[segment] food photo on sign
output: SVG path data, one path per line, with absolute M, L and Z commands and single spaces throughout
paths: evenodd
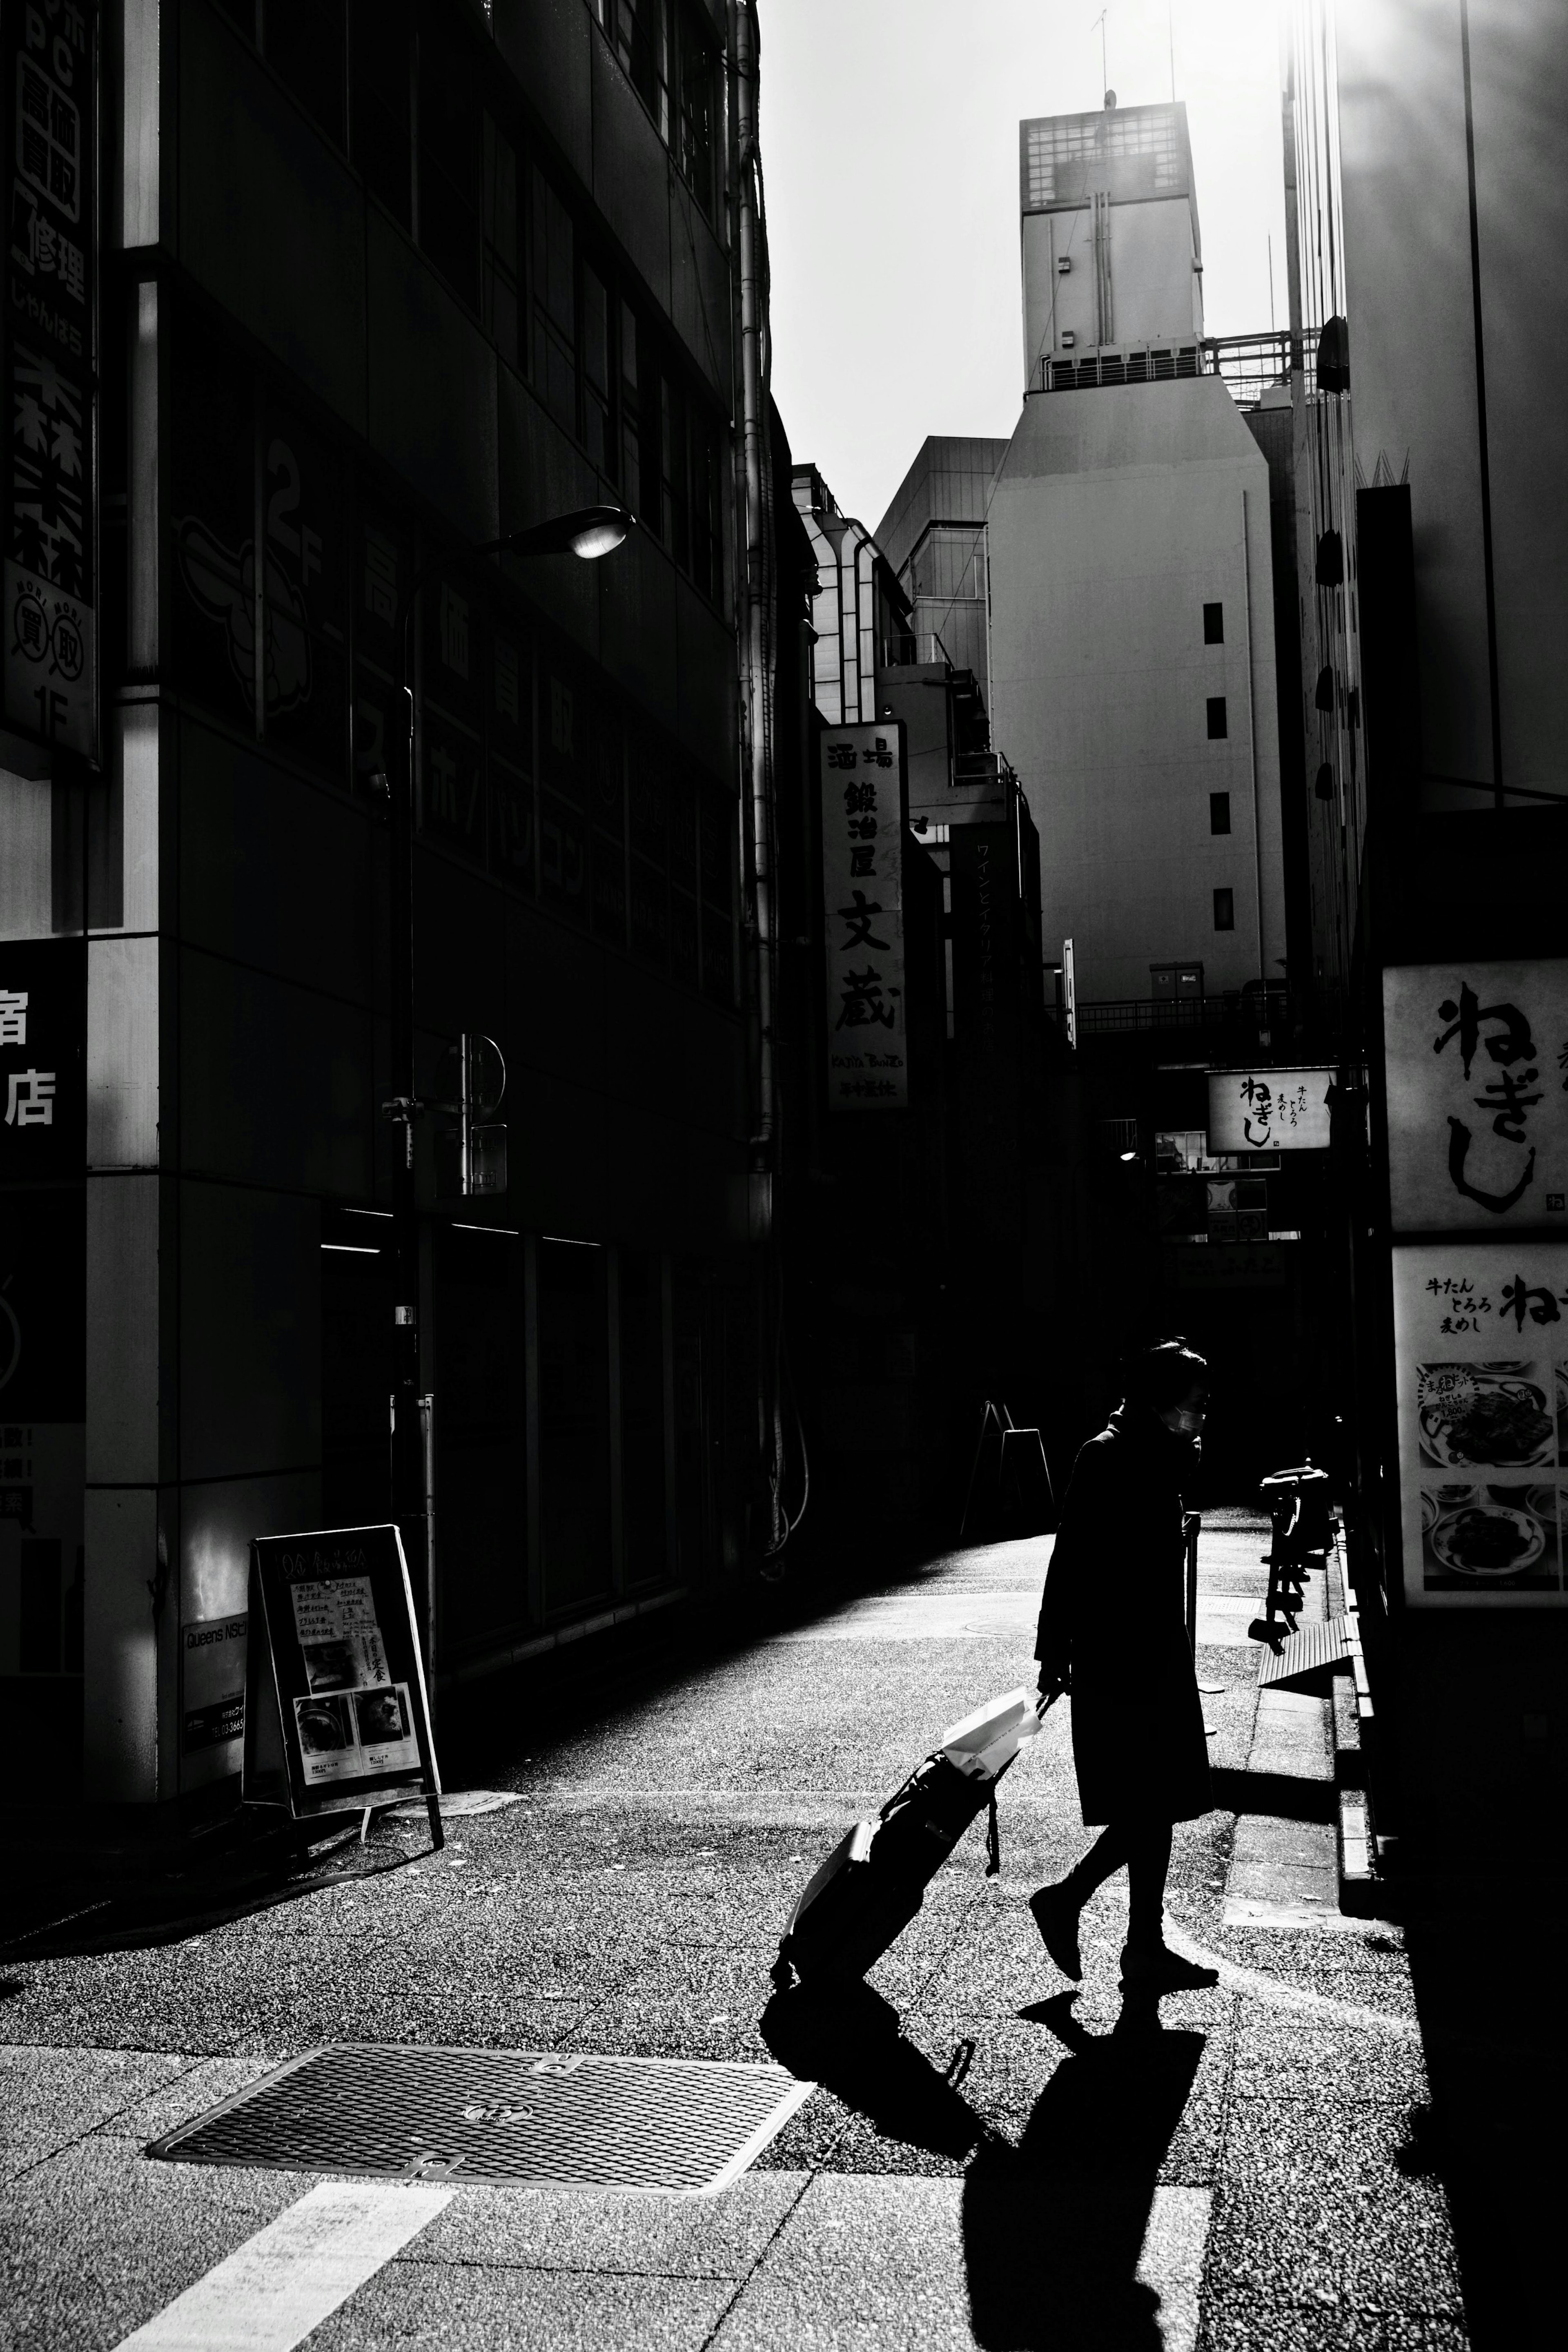
M 1401 1245 L 1393 1254 L 1400 1471 L 1406 1595 L 1417 1605 L 1560 1604 L 1564 1597 L 1565 1514 L 1568 1510 L 1568 1246 L 1535 1242 L 1455 1240 L 1445 1244 Z

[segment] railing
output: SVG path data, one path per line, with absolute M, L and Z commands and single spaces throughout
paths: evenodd
M 1130 1036 L 1148 1033 L 1239 1032 L 1239 1045 L 1269 1032 L 1271 1051 L 1279 1050 L 1305 1029 L 1319 1038 L 1337 1038 L 1343 1011 L 1339 991 L 1329 988 L 1293 990 L 1284 985 L 1199 997 L 1077 1002 L 1076 1030 L 1079 1040 Z M 1047 1003 L 1048 1016 L 1065 1029 L 1064 1009 Z
M 1239 405 L 1257 405 L 1270 387 L 1290 377 L 1291 339 L 1288 329 L 1248 335 L 1201 338 L 1190 343 L 1152 344 L 1089 350 L 1080 356 L 1042 355 L 1037 365 L 1030 390 L 1054 391 L 1191 378 L 1200 373 L 1218 374 L 1227 383 Z
M 934 631 L 922 632 L 907 632 L 883 638 L 881 642 L 882 667 L 886 667 L 946 665 L 949 658 L 939 635 Z
M 1272 330 L 1249 335 L 1205 338 L 1201 346 L 1205 373 L 1219 375 L 1227 383 L 1239 406 L 1257 405 L 1270 386 L 1290 381 L 1291 339 L 1288 330 Z

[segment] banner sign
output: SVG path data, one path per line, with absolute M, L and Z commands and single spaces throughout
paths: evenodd
M 1261 1150 L 1327 1150 L 1330 1142 L 1329 1095 L 1335 1076 L 1332 1067 L 1312 1066 L 1304 1068 L 1211 1071 L 1208 1076 L 1207 1139 L 1210 1155 L 1228 1155 Z
M 890 721 L 880 725 L 829 729 L 821 738 L 822 854 L 829 1105 L 833 1110 L 902 1110 L 908 1103 L 902 865 L 905 811 L 904 749 L 902 725 Z
M 3 586 L 3 677 L 5 724 L 23 737 L 98 759 L 96 606 L 97 538 L 98 10 L 96 0 L 9 0 L 0 16 L 0 119 L 6 212 L 4 369 L 7 426 Z
M 1568 959 L 1427 964 L 1389 968 L 1384 974 L 1385 1042 L 1392 1229 L 1396 1233 L 1500 1230 L 1537 1225 L 1562 1216 L 1568 1240 Z
M 1399 1467 L 1406 1594 L 1413 1606 L 1563 1606 L 1568 1499 L 1568 1242 L 1458 1238 L 1395 1247 L 1393 1258 Z
M 411 1587 L 398 1529 L 389 1525 L 256 1538 L 251 1547 L 250 1622 L 260 1637 L 251 1642 L 246 1683 L 243 1795 L 249 1801 L 287 1801 L 295 1817 L 363 1806 L 399 1789 L 440 1795 Z

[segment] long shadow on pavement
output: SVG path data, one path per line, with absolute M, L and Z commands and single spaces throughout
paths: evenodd
M 1189 2097 L 1205 2044 L 1202 2033 L 1160 2030 L 1155 2003 L 1127 2003 L 1113 2034 L 1092 2036 L 1074 2019 L 1069 1992 L 1021 2012 L 1047 2027 L 1068 2053 L 1052 2073 L 1014 2147 L 960 2095 L 957 2065 L 945 2077 L 901 2034 L 896 2011 L 858 1982 L 830 1992 L 801 1986 L 775 1997 L 760 2020 L 763 2038 L 778 2062 L 824 2087 L 888 2137 L 918 2150 L 970 2160 L 963 2180 L 962 2224 L 971 2326 L 977 2345 L 1011 2352 L 1160 2352 L 1159 2296 L 1136 2276 L 1161 2165 Z
M 1206 2042 L 1198 2032 L 1161 2030 L 1155 2004 L 1127 2001 L 1112 2034 L 1092 2036 L 1072 2017 L 1072 1994 L 1062 1993 L 1021 2013 L 1046 2024 L 1069 2053 L 1051 2075 L 1015 2148 L 993 2141 L 980 2150 L 966 2177 L 962 2215 L 973 2326 L 977 2344 L 1019 2352 L 1158 2352 L 1160 2298 L 1136 2276 L 1161 2165 L 1189 2097 Z

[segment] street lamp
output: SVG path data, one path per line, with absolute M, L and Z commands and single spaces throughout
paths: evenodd
M 394 1278 L 392 1420 L 392 1507 L 407 1542 L 419 1520 L 430 1697 L 434 1707 L 434 1566 L 429 1537 L 434 1438 L 428 1416 L 421 1413 L 419 1367 L 419 1233 L 414 1160 L 414 1123 L 423 1107 L 414 1093 L 413 844 L 413 760 L 414 698 L 408 682 L 408 631 L 414 603 L 421 590 L 441 573 L 482 556 L 504 553 L 525 557 L 568 553 L 593 562 L 619 548 L 635 524 L 633 515 L 620 506 L 601 504 L 565 513 L 483 544 L 444 552 L 416 573 L 400 603 L 394 624 L 395 686 L 392 732 L 396 740 L 388 782 L 391 809 L 390 956 L 392 1096 L 383 1110 L 402 1129 L 402 1146 L 393 1160 Z

